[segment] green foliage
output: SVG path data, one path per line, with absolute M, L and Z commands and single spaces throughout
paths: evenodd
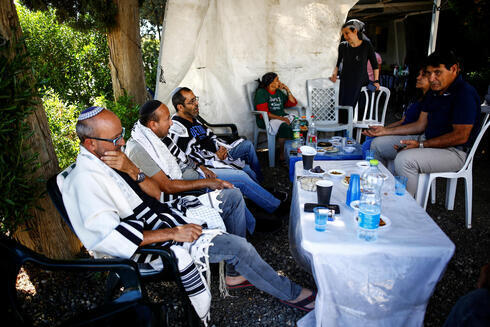
M 75 127 L 80 110 L 74 105 L 68 105 L 62 102 L 58 95 L 51 91 L 48 91 L 43 97 L 43 102 L 48 120 L 54 147 L 59 163 L 61 169 L 65 168 L 75 161 L 79 151 L 79 140 L 77 136 Z
M 154 35 L 158 35 L 159 40 L 165 13 L 166 0 L 144 0 L 140 8 L 140 16 L 142 25 L 142 29 L 150 31 Z
M 18 5 L 17 9 L 21 26 L 26 37 L 26 43 L 32 62 L 36 79 L 42 81 L 47 88 L 55 91 L 60 97 L 62 101 L 70 103 L 79 103 L 84 106 L 89 106 L 94 96 L 103 95 L 108 98 L 112 97 L 112 86 L 110 72 L 108 65 L 108 49 L 106 36 L 96 31 L 79 32 L 65 25 L 61 25 L 56 22 L 56 16 L 54 8 L 43 12 L 32 12 L 23 7 Z
M 115 17 L 117 13 L 117 8 L 112 0 L 21 0 L 20 2 L 26 6 L 30 10 L 46 11 L 55 8 L 57 20 L 61 23 L 65 23 L 79 30 L 97 30 L 105 32 L 116 24 Z
M 133 102 L 132 97 L 127 95 L 119 97 L 118 101 L 112 101 L 107 99 L 102 96 L 96 99 L 94 105 L 100 106 L 108 109 L 115 113 L 120 119 L 122 125 L 126 130 L 125 141 L 129 138 L 133 125 L 137 121 L 138 117 L 139 110 L 139 106 Z
M 158 67 L 158 62 L 160 46 L 160 42 L 156 39 L 152 39 L 144 38 L 142 41 L 142 57 L 145 73 L 145 80 L 146 84 L 150 89 L 154 90 L 156 86 L 157 71 Z
M 39 197 L 41 193 L 42 180 L 36 177 L 36 172 L 40 165 L 38 161 L 38 154 L 33 152 L 29 144 L 30 139 L 33 135 L 32 129 L 26 122 L 26 118 L 36 110 L 36 97 L 38 85 L 33 83 L 30 73 L 28 56 L 22 52 L 22 42 L 14 42 L 16 56 L 12 60 L 8 60 L 9 52 L 8 43 L 0 45 L 0 110 L 2 119 L 0 121 L 0 186 L 0 233 L 5 234 L 14 232 L 16 228 L 32 216 L 31 211 Z

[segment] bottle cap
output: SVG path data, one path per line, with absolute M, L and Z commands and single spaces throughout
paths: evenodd
M 371 159 L 369 162 L 371 166 L 377 166 L 379 162 L 377 159 Z

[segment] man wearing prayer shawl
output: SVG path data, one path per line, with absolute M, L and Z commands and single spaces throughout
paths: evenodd
M 231 264 L 240 275 L 226 277 L 227 287 L 232 288 L 238 285 L 246 286 L 250 284 L 280 299 L 282 303 L 309 312 L 314 306 L 315 293 L 296 284 L 286 277 L 278 275 L 258 254 L 253 246 L 241 237 L 226 233 L 223 222 L 220 217 L 207 207 L 196 204 L 180 205 L 174 207 L 159 202 L 160 192 L 158 185 L 144 175 L 126 156 L 120 149 L 124 144 L 124 131 L 117 116 L 108 110 L 97 107 L 92 107 L 81 113 L 77 126 L 77 134 L 81 141 L 80 151 L 74 168 L 59 175 L 58 182 L 70 220 L 77 235 L 88 250 L 93 252 L 96 257 L 109 256 L 124 258 L 131 258 L 136 261 L 148 263 L 156 269 L 161 269 L 161 263 L 150 256 L 139 256 L 134 254 L 138 247 L 150 244 L 171 249 L 176 256 L 183 284 L 192 286 L 186 287 L 186 291 L 196 311 L 206 325 L 209 320 L 210 296 L 209 287 L 202 278 L 201 271 L 209 272 L 209 262 L 219 262 L 224 260 L 227 264 Z M 197 278 L 201 282 L 189 284 L 189 278 Z
M 241 190 L 244 195 L 268 213 L 273 213 L 278 218 L 290 210 L 287 200 L 287 192 L 276 190 L 271 193 L 259 184 L 261 178 L 260 167 L 255 150 L 251 142 L 241 139 L 229 144 L 219 138 L 208 128 L 200 123 L 196 118 L 199 113 L 199 100 L 189 88 L 183 87 L 176 90 L 171 99 L 177 113 L 172 116 L 172 124 L 164 141 L 172 153 L 175 145 L 189 157 L 198 164 L 200 168 L 204 167 L 204 174 L 208 177 L 217 177 L 232 183 Z

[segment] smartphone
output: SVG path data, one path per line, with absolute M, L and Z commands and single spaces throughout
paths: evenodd
M 327 204 L 309 203 L 305 203 L 304 207 L 304 211 L 307 212 L 313 212 L 313 209 L 317 207 L 324 207 L 335 211 L 335 214 L 340 214 L 340 210 L 339 205 L 333 204 Z
M 407 146 L 407 144 L 399 144 L 397 150 L 398 152 L 406 148 Z

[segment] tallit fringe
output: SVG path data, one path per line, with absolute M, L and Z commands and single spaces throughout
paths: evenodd
M 227 286 L 226 288 L 225 271 L 225 262 L 223 261 L 222 260 L 219 264 L 219 288 L 220 296 L 224 298 L 228 297 L 230 296 Z

